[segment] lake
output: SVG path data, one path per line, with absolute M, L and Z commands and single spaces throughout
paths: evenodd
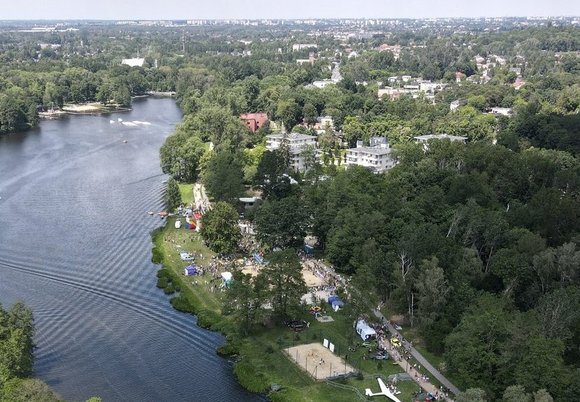
M 135 101 L 131 112 L 97 116 L 73 116 L 60 120 L 43 121 L 37 129 L 0 138 L 0 302 L 6 307 L 20 299 L 33 309 L 36 325 L 35 375 L 45 381 L 67 400 L 84 400 L 93 395 L 101 396 L 104 401 L 228 401 L 261 400 L 259 396 L 247 393 L 236 383 L 230 362 L 217 356 L 215 350 L 223 341 L 223 336 L 197 327 L 195 317 L 174 311 L 163 292 L 156 288 L 156 266 L 151 263 L 151 231 L 163 223 L 158 216 L 149 216 L 147 211 L 161 211 L 165 177 L 159 166 L 159 147 L 183 117 L 173 99 L 146 99 Z

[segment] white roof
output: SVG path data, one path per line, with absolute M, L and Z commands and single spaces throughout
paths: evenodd
M 384 147 L 377 146 L 373 147 L 362 147 L 352 148 L 348 149 L 348 151 L 353 152 L 360 152 L 369 154 L 382 155 L 387 155 L 391 153 L 391 149 L 388 147 Z
M 290 140 L 303 140 L 316 139 L 317 137 L 315 136 L 298 133 L 291 133 L 286 135 L 289 141 Z M 270 134 L 272 135 L 267 135 L 267 138 L 276 139 L 282 139 L 284 138 L 284 134 Z
M 450 134 L 445 133 L 443 134 L 431 134 L 413 137 L 417 140 L 422 141 L 427 141 L 433 139 L 448 139 L 452 141 L 463 141 L 467 140 L 467 137 L 461 136 L 450 135 Z
M 131 67 L 142 67 L 144 63 L 145 59 L 143 58 L 131 58 L 129 59 L 123 59 L 121 64 L 129 65 Z
M 252 203 L 256 202 L 259 198 L 255 197 L 243 197 L 239 198 L 239 201 L 243 203 Z

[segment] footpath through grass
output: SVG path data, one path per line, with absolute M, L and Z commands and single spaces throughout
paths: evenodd
M 158 285 L 169 294 L 171 303 L 177 310 L 197 315 L 199 326 L 222 332 L 229 341 L 217 351 L 236 360 L 233 371 L 241 385 L 253 392 L 268 393 L 272 384 L 281 385 L 280 391 L 269 393 L 269 399 L 277 401 L 348 401 L 364 400 L 354 390 L 358 390 L 360 395 L 364 395 L 364 388 L 371 388 L 378 392 L 378 385 L 374 376 L 379 375 L 386 379 L 390 374 L 403 373 L 402 369 L 391 360 L 380 361 L 367 359 L 370 355 L 367 347 L 360 346 L 361 341 L 342 312 L 332 313 L 333 322 L 321 323 L 317 321 L 305 311 L 304 316 L 310 323 L 310 327 L 298 334 L 285 327 L 268 328 L 259 325 L 250 336 L 243 337 L 238 333 L 236 323 L 229 317 L 222 314 L 224 291 L 219 288 L 219 273 L 206 273 L 201 276 L 184 276 L 183 270 L 189 263 L 180 259 L 180 252 L 185 251 L 196 255 L 195 264 L 207 268 L 215 254 L 204 245 L 198 233 L 183 228 L 175 229 L 174 224 L 177 218 L 171 217 L 164 228 L 157 230 L 153 235 L 153 260 L 163 266 L 158 273 Z M 315 381 L 286 356 L 283 349 L 294 345 L 317 342 L 322 343 L 323 338 L 330 339 L 336 346 L 336 353 L 362 372 L 357 378 L 351 378 L 334 385 Z M 401 401 L 409 400 L 418 387 L 413 381 L 398 383 Z

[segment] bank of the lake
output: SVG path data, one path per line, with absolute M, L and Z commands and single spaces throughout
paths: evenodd
M 33 310 L 36 328 L 34 358 L 34 375 L 44 381 L 66 400 L 81 401 L 98 394 L 105 401 L 257 401 L 262 399 L 242 389 L 232 374 L 231 363 L 215 355 L 215 349 L 224 342 L 223 335 L 199 328 L 193 316 L 179 313 L 167 303 L 167 297 L 156 286 L 156 265 L 151 263 L 151 232 L 165 222 L 146 212 L 161 210 L 165 177 L 160 169 L 159 148 L 183 117 L 174 99 L 147 98 L 134 101 L 131 111 L 121 114 L 124 124 L 112 123 L 110 115 L 74 115 L 65 119 L 41 121 L 38 128 L 0 137 L 0 303 L 7 307 L 21 299 Z
M 269 399 L 276 401 L 343 401 L 364 400 L 364 388 L 378 388 L 375 376 L 379 375 L 384 378 L 402 371 L 398 365 L 390 360 L 382 361 L 366 359 L 368 349 L 360 347 L 348 353 L 347 361 L 363 374 L 339 383 L 317 382 L 288 359 L 283 349 L 300 344 L 320 342 L 325 338 L 332 340 L 339 350 L 346 351 L 349 346 L 357 343 L 351 323 L 340 313 L 333 314 L 334 322 L 324 323 L 311 319 L 306 312 L 304 318 L 310 321 L 310 327 L 302 333 L 295 333 L 284 327 L 267 328 L 261 325 L 249 336 L 243 337 L 238 333 L 236 323 L 222 312 L 224 293 L 219 290 L 219 278 L 216 282 L 207 272 L 201 276 L 184 276 L 183 269 L 188 263 L 180 259 L 180 251 L 187 251 L 196 255 L 196 265 L 206 268 L 215 254 L 204 245 L 199 234 L 194 231 L 174 228 L 176 217 L 169 217 L 164 227 L 153 232 L 153 261 L 163 266 L 158 273 L 158 285 L 171 293 L 171 304 L 178 310 L 196 315 L 200 326 L 223 333 L 227 342 L 216 351 L 234 361 L 233 371 L 241 385 L 249 391 L 268 394 Z M 418 388 L 413 381 L 398 383 L 401 400 L 409 400 Z M 187 197 L 191 192 L 191 186 L 181 185 L 182 193 Z M 273 384 L 281 385 L 281 389 L 276 392 L 269 392 Z

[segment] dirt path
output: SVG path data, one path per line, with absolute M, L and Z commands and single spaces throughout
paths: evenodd
M 203 185 L 199 182 L 194 184 L 193 191 L 193 195 L 195 208 L 200 210 L 203 213 L 211 209 L 211 204 L 208 198 Z

